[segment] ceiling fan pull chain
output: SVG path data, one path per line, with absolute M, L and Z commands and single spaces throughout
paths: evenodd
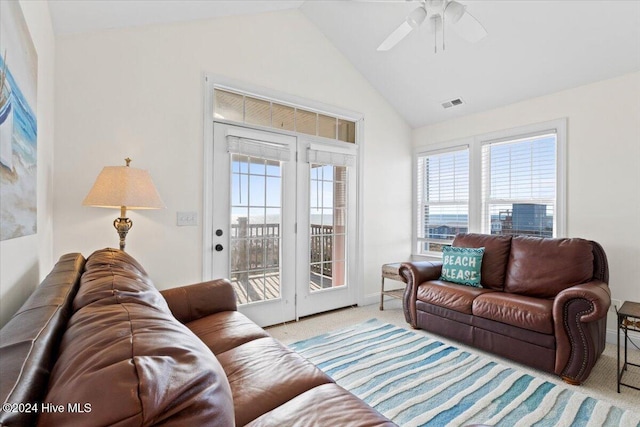
M 445 49 L 445 15 L 444 10 L 446 9 L 446 5 L 444 9 L 443 8 L 442 19 L 442 50 L 444 53 Z
M 437 54 L 437 22 L 434 18 L 433 22 L 434 32 L 434 54 Z

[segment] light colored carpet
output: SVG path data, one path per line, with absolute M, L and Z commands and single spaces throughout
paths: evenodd
M 310 338 L 326 332 L 332 331 L 363 322 L 373 318 L 407 329 L 411 329 L 404 319 L 403 311 L 396 300 L 385 303 L 385 311 L 379 311 L 377 305 L 349 308 L 309 317 L 297 322 L 292 322 L 267 328 L 268 332 L 275 338 L 286 344 Z M 625 387 L 621 387 L 621 393 L 617 394 L 616 369 L 617 358 L 615 345 L 607 344 L 606 348 L 593 369 L 591 374 L 585 383 L 575 389 L 589 396 L 609 402 L 624 409 L 629 409 L 637 411 L 640 406 L 640 391 Z M 548 381 L 561 385 L 565 384 L 559 377 L 518 364 L 511 361 L 437 335 L 419 330 L 414 331 L 436 338 L 441 342 L 484 355 L 498 362 L 521 370 Z M 640 385 L 640 368 L 632 367 L 624 376 L 624 382 Z M 629 350 L 629 361 L 640 365 L 640 350 Z

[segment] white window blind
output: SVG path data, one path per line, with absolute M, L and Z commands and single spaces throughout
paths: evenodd
M 443 246 L 450 245 L 456 233 L 468 232 L 469 220 L 469 147 L 463 147 L 442 152 L 419 154 L 417 158 L 417 235 L 418 253 L 441 252 Z
M 554 130 L 512 139 L 485 142 L 482 147 L 482 178 L 483 188 L 482 231 L 491 234 L 524 235 L 546 237 L 556 236 L 556 229 L 557 149 L 557 136 Z
M 269 160 L 280 161 L 289 161 L 291 157 L 290 150 L 288 145 L 250 139 L 230 135 L 227 136 L 228 152 L 232 154 L 240 154 Z
M 310 163 L 336 166 L 351 167 L 356 165 L 356 155 L 354 154 L 343 152 L 329 151 L 318 149 L 309 148 L 307 151 L 307 162 Z

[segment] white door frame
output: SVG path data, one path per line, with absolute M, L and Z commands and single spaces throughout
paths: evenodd
M 295 159 L 297 146 L 297 142 L 295 137 L 250 129 L 223 123 L 213 123 L 214 136 L 213 162 L 215 171 L 214 178 L 217 184 L 213 188 L 214 205 L 211 218 L 207 218 L 215 230 L 222 230 L 222 235 L 215 234 L 212 255 L 212 270 L 217 276 L 231 277 L 230 266 L 230 257 L 232 249 L 231 234 L 231 209 L 232 204 L 231 191 L 231 154 L 228 148 L 229 136 L 256 142 L 277 144 L 289 152 L 289 161 L 280 161 L 281 183 L 280 187 L 281 197 L 280 206 L 278 272 L 279 295 L 272 299 L 266 299 L 239 305 L 238 310 L 249 317 L 260 326 L 267 326 L 296 319 L 296 264 L 289 261 L 296 258 L 296 237 L 295 233 L 297 172 Z M 249 200 L 245 199 L 250 209 Z M 248 183 L 248 189 L 252 188 Z M 250 223 L 252 217 L 248 217 Z
M 347 256 L 345 286 L 318 290 L 310 292 L 310 251 L 310 205 L 309 200 L 310 192 L 308 186 L 310 182 L 310 172 L 309 163 L 306 159 L 306 153 L 309 148 L 327 152 L 350 154 L 357 158 L 357 146 L 345 143 L 339 144 L 331 144 L 308 137 L 302 135 L 298 140 L 298 216 L 297 255 L 298 264 L 297 283 L 297 300 L 296 309 L 298 318 L 313 314 L 356 304 L 358 300 L 357 264 L 353 258 L 357 253 L 357 239 L 352 237 L 357 235 L 357 196 L 355 201 L 350 200 L 352 196 L 357 194 L 357 165 L 347 168 L 347 189 L 348 195 L 347 202 L 347 218 L 346 227 L 347 231 L 346 252 Z
M 203 233 L 202 246 L 202 280 L 210 280 L 216 278 L 212 268 L 213 264 L 212 260 L 214 249 L 214 228 L 211 220 L 213 213 L 213 122 L 226 123 L 250 129 L 262 129 L 269 132 L 295 136 L 299 134 L 272 128 L 265 128 L 214 119 L 213 111 L 214 89 L 219 88 L 240 91 L 250 94 L 256 94 L 302 108 L 308 108 L 348 119 L 356 123 L 356 144 L 358 148 L 356 183 L 357 188 L 356 209 L 356 222 L 352 236 L 355 251 L 352 255 L 354 259 L 354 267 L 350 278 L 354 287 L 356 303 L 361 305 L 369 301 L 366 294 L 363 281 L 364 277 L 364 261 L 363 256 L 364 250 L 363 227 L 364 215 L 363 211 L 364 181 L 364 118 L 362 114 L 322 103 L 286 94 L 263 87 L 249 84 L 215 74 L 207 73 L 203 76 L 204 107 L 203 112 L 203 200 L 202 229 Z

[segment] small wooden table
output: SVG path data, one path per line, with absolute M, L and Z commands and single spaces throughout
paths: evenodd
M 620 385 L 639 390 L 640 390 L 640 387 L 623 383 L 622 378 L 624 371 L 626 371 L 628 366 L 640 367 L 640 365 L 628 362 L 627 357 L 627 344 L 629 340 L 628 331 L 635 331 L 640 332 L 640 303 L 625 301 L 621 307 L 617 312 L 617 381 L 617 390 L 620 394 Z M 624 331 L 624 362 L 621 368 L 620 364 L 621 360 L 620 351 L 620 332 Z
M 406 286 L 406 282 L 403 277 L 399 273 L 399 269 L 402 263 L 399 262 L 395 263 L 390 263 L 382 265 L 381 278 L 381 288 L 380 305 L 379 309 L 384 311 L 384 297 L 387 296 L 398 299 L 402 299 L 404 292 L 404 288 L 401 288 L 389 290 L 385 290 L 385 279 L 389 279 L 401 282 Z

